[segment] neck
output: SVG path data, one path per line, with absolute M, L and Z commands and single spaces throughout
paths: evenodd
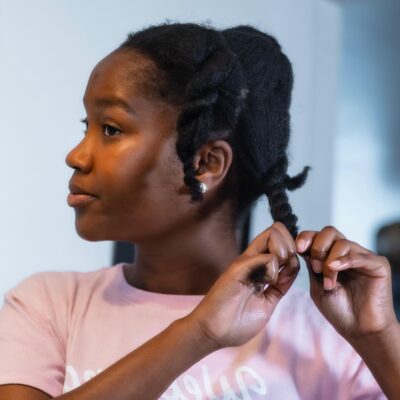
M 235 231 L 231 228 L 226 228 L 216 218 L 187 227 L 181 231 L 177 231 L 161 239 L 153 240 L 149 243 L 135 244 L 135 262 L 125 270 L 125 276 L 129 284 L 140 289 L 155 292 L 173 294 L 190 294 L 195 295 L 206 294 L 216 280 L 220 276 L 239 254 L 239 245 Z

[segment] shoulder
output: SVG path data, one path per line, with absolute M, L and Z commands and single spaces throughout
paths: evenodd
M 77 304 L 83 299 L 88 299 L 101 285 L 105 285 L 108 280 L 104 279 L 112 273 L 112 268 L 108 267 L 103 267 L 94 271 L 87 272 L 69 271 L 42 271 L 34 273 L 28 276 L 21 281 L 14 287 L 8 290 L 4 295 L 4 302 L 6 306 L 22 310 L 28 310 L 34 314 L 53 321 L 71 314 Z
M 20 295 L 24 297 L 34 294 L 40 294 L 40 297 L 44 298 L 47 296 L 57 296 L 66 295 L 68 291 L 76 291 L 81 286 L 87 287 L 87 284 L 94 283 L 105 276 L 111 268 L 109 267 L 103 267 L 93 271 L 86 272 L 72 271 L 56 271 L 52 270 L 36 272 L 26 277 L 22 280 L 14 287 L 10 289 L 5 293 L 5 297 L 15 296 Z
M 37 326 L 46 326 L 51 329 L 64 345 L 67 337 L 70 324 L 76 311 L 86 307 L 96 292 L 106 285 L 108 281 L 107 277 L 112 275 L 112 267 L 103 267 L 94 271 L 87 272 L 69 271 L 43 271 L 34 273 L 28 276 L 4 294 L 4 305 L 0 313 L 0 326 L 8 321 L 30 321 Z

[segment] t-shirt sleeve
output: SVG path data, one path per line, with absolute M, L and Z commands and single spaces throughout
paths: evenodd
M 42 277 L 47 272 L 41 272 L 32 275 L 24 280 L 4 295 L 4 304 L 0 311 L 0 384 L 22 384 L 31 386 L 41 390 L 54 397 L 62 393 L 65 371 L 65 353 L 63 343 L 51 319 L 51 312 L 46 288 Z

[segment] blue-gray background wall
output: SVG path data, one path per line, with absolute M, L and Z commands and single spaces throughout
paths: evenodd
M 111 264 L 112 242 L 86 242 L 77 235 L 74 225 L 74 211 L 66 204 L 67 188 L 72 171 L 65 163 L 66 154 L 82 139 L 82 125 L 79 121 L 84 115 L 82 98 L 90 71 L 98 61 L 122 42 L 128 32 L 167 19 L 174 21 L 209 21 L 219 27 L 248 23 L 275 35 L 293 63 L 295 79 L 292 107 L 292 132 L 289 174 L 296 174 L 306 165 L 311 165 L 313 170 L 305 187 L 289 195 L 302 229 L 319 229 L 328 224 L 336 223 L 352 235 L 352 239 L 367 243 L 363 227 L 370 229 L 368 219 L 355 221 L 360 224 L 356 229 L 348 222 L 353 215 L 352 201 L 360 201 L 361 195 L 374 193 L 374 189 L 365 184 L 363 193 L 353 190 L 344 197 L 344 186 L 349 184 L 345 166 L 348 161 L 342 152 L 343 142 L 338 139 L 338 100 L 343 98 L 343 91 L 338 84 L 344 82 L 341 53 L 343 13 L 349 3 L 324 0 L 224 0 L 216 1 L 150 0 L 143 2 L 128 0 L 88 0 L 83 2 L 76 0 L 0 0 L 0 128 L 1 150 L 0 165 L 2 173 L 0 204 L 0 261 L 1 269 L 0 294 L 5 292 L 25 277 L 37 271 L 54 270 L 90 271 Z M 271 224 L 265 199 L 260 200 L 253 215 L 251 238 Z M 308 284 L 304 269 L 296 285 L 306 288 Z M 376 163 L 369 167 L 374 171 Z
M 400 220 L 400 43 L 400 0 L 348 0 L 343 3 L 343 35 L 341 58 L 339 65 L 338 128 L 335 136 L 332 222 L 342 228 L 346 234 L 366 247 L 375 250 L 375 238 L 377 229 L 382 225 Z

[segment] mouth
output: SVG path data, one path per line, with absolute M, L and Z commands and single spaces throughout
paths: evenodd
M 81 186 L 76 184 L 71 181 L 70 181 L 69 185 L 70 193 L 67 198 L 68 205 L 72 207 L 81 207 L 86 205 L 90 203 L 98 197 Z
M 70 193 L 69 192 L 67 199 L 68 205 L 71 207 L 82 207 L 87 205 L 97 199 L 96 197 L 88 194 L 76 193 L 78 194 Z

